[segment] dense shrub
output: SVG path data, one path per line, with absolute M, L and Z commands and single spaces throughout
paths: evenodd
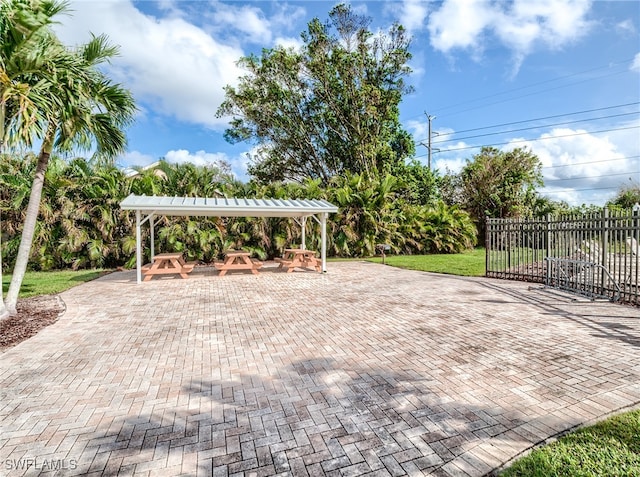
M 360 257 L 375 255 L 377 243 L 389 243 L 395 253 L 411 254 L 432 252 L 453 253 L 472 247 L 476 243 L 475 228 L 467 213 L 435 199 L 429 200 L 427 205 L 416 203 L 416 193 L 407 194 L 407 181 L 390 174 L 380 175 L 349 174 L 334 179 L 328 189 L 321 188 L 319 181 L 307 181 L 301 184 L 293 183 L 260 185 L 235 181 L 225 170 L 217 167 L 199 167 L 189 164 L 174 165 L 161 161 L 157 167 L 126 175 L 116 167 L 94 164 L 84 159 L 65 160 L 53 158 L 47 173 L 30 264 L 33 269 L 46 269 L 133 266 L 135 262 L 134 214 L 120 209 L 119 204 L 130 193 L 151 195 L 268 198 L 289 198 L 326 199 L 339 207 L 339 212 L 328 218 L 328 256 Z M 300 243 L 300 225 L 288 218 L 158 217 L 155 226 L 156 250 L 184 252 L 189 260 L 213 261 L 229 248 L 244 248 L 264 259 L 281 255 L 283 249 Z M 3 264 L 10 269 L 14 263 L 36 160 L 33 156 L 16 157 L 0 156 L 0 196 Z M 307 247 L 319 249 L 320 231 L 316 221 L 308 220 L 306 224 Z M 143 228 L 144 238 L 148 240 L 148 228 Z

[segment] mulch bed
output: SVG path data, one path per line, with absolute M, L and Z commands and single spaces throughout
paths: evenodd
M 0 321 L 0 352 L 12 347 L 25 340 L 33 336 L 42 329 L 56 322 L 61 314 L 65 309 L 64 304 L 60 298 L 56 295 L 42 295 L 18 300 L 17 307 L 17 315 L 9 317 Z

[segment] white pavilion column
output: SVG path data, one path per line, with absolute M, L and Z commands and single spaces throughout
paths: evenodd
M 321 215 L 321 251 L 322 273 L 326 273 L 327 269 L 326 268 L 326 225 L 328 214 L 323 212 Z
M 152 213 L 149 217 L 150 231 L 150 258 L 151 262 L 153 262 L 155 254 L 154 235 L 154 217 Z
M 136 265 L 137 273 L 136 271 L 137 280 L 137 284 L 141 283 L 142 279 L 141 274 L 142 259 L 141 244 L 141 214 L 140 210 L 136 210 Z
M 302 218 L 301 216 L 301 249 L 305 250 L 306 248 L 306 221 L 307 217 L 303 216 Z

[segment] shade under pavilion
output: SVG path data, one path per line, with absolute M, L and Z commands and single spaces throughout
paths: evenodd
M 136 214 L 136 258 L 137 282 L 142 283 L 142 243 L 141 227 L 146 222 L 150 223 L 151 257 L 153 261 L 154 252 L 154 218 L 158 216 L 195 216 L 218 217 L 287 217 L 299 220 L 302 229 L 301 238 L 301 247 L 306 249 L 305 236 L 305 226 L 307 218 L 311 217 L 319 223 L 321 228 L 321 253 L 322 271 L 326 273 L 326 225 L 328 214 L 338 212 L 338 207 L 324 200 L 282 199 L 213 198 L 188 197 L 140 196 L 131 194 L 120 203 L 122 210 L 134 210 Z

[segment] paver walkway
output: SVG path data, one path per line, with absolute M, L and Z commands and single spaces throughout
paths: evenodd
M 442 276 L 359 262 L 329 263 L 329 273 L 279 273 L 265 268 L 259 275 L 240 274 L 218 277 L 195 270 L 189 279 L 156 279 L 136 286 L 133 272 L 114 273 L 61 294 L 68 309 L 58 322 L 22 344 L 0 354 L 0 475 L 336 475 L 401 475 L 482 476 L 549 436 L 640 402 L 640 309 L 602 302 L 575 301 L 524 283 Z

